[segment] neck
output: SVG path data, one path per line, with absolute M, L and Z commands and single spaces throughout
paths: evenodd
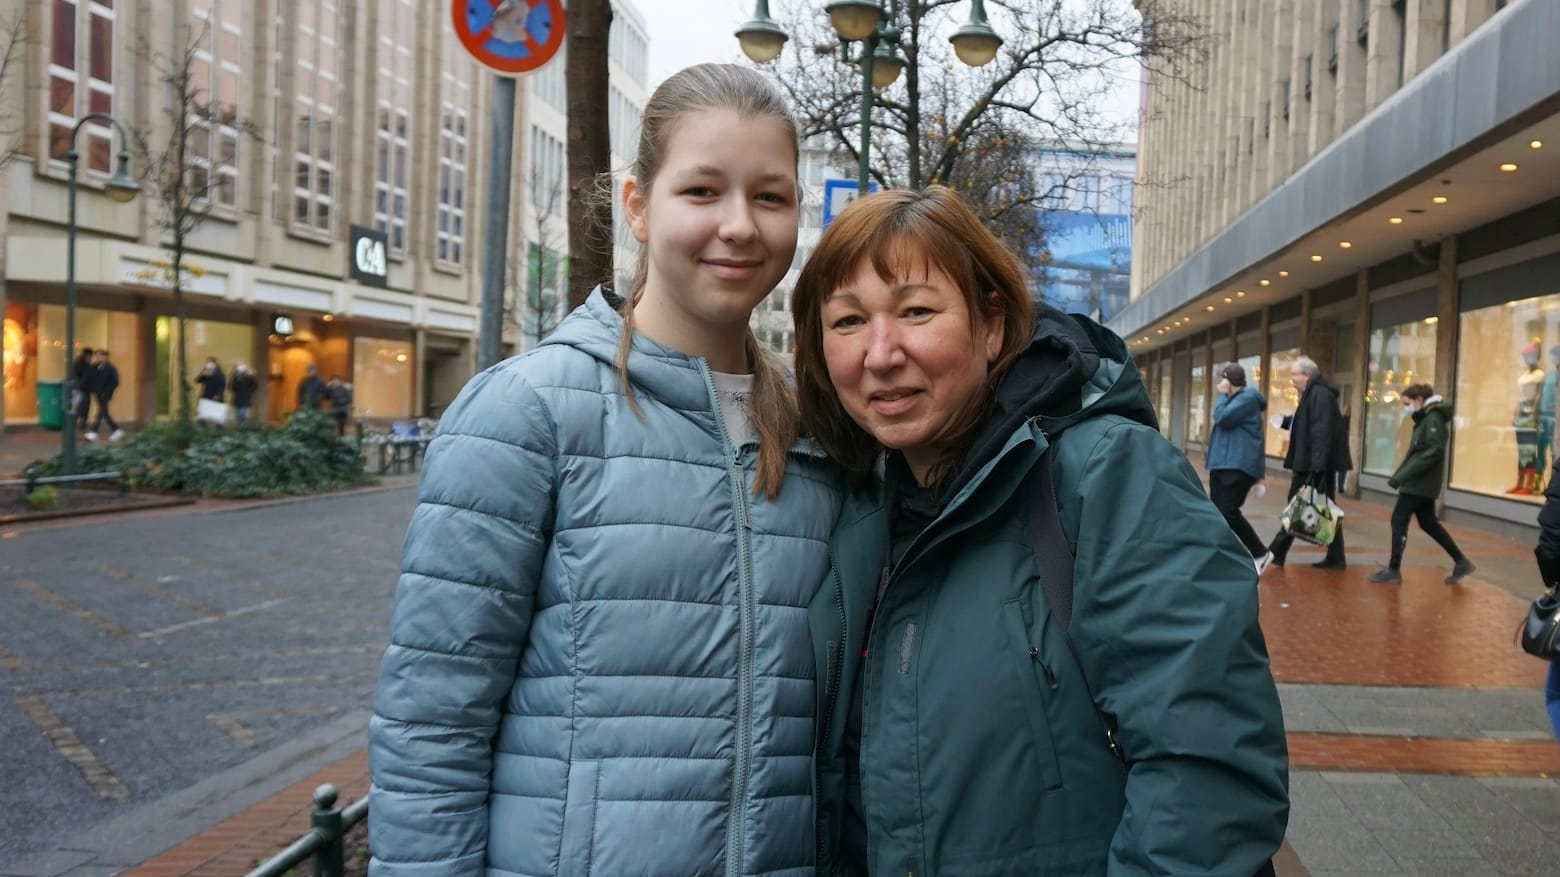
M 634 309 L 634 328 L 659 344 L 690 356 L 705 358 L 713 371 L 745 375 L 752 372 L 746 346 L 746 324 L 726 325 L 712 325 L 695 320 L 679 309 L 660 302 L 648 290 Z

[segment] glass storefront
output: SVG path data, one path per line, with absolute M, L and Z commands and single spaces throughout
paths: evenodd
M 1200 351 L 1194 353 L 1194 364 L 1191 368 L 1190 394 L 1187 433 L 1187 442 L 1192 443 L 1205 444 L 1208 439 L 1208 370 L 1203 363 L 1203 356 Z
M 1430 318 L 1371 330 L 1366 378 L 1363 471 L 1390 477 L 1407 451 L 1412 432 L 1412 421 L 1400 402 L 1399 393 L 1409 384 L 1432 381 L 1434 373 L 1437 331 L 1436 318 Z
M 65 337 L 66 310 L 63 306 L 8 301 L 0 327 L 3 337 L 4 418 L 9 423 L 36 423 L 38 418 L 37 381 L 61 381 L 66 374 Z M 131 420 L 139 409 L 139 381 L 140 365 L 136 342 L 137 318 L 135 314 L 79 307 L 75 311 L 75 348 L 108 349 L 111 360 L 120 373 L 120 385 L 113 397 L 110 410 L 120 419 Z
M 1275 415 L 1280 416 L 1292 415 L 1298 405 L 1299 395 L 1290 377 L 1290 371 L 1293 364 L 1301 355 L 1301 350 L 1297 347 L 1271 351 L 1268 364 L 1270 379 L 1267 395 L 1266 451 L 1268 455 L 1283 458 L 1287 453 L 1289 434 L 1287 430 L 1272 426 L 1272 419 Z M 1258 380 L 1248 366 L 1248 385 Z
M 254 348 L 254 329 L 251 325 L 192 319 L 187 319 L 188 341 L 185 347 L 187 377 L 192 381 L 202 368 L 208 356 L 216 358 L 219 366 L 231 382 L 234 365 L 239 362 L 248 363 Z M 176 409 L 177 361 L 179 327 L 176 317 L 156 317 L 155 329 L 156 383 L 156 416 L 171 417 Z
M 1452 400 L 1456 407 L 1451 486 L 1457 489 L 1539 503 L 1554 451 L 1557 378 L 1560 374 L 1560 294 L 1531 298 L 1466 312 L 1461 315 L 1456 392 Z
M 1167 438 L 1170 437 L 1172 384 L 1170 359 L 1166 358 L 1160 361 L 1156 366 L 1158 375 L 1156 406 L 1160 430 Z
M 367 418 L 385 418 L 408 417 L 413 413 L 414 379 L 413 342 L 361 337 L 353 338 L 352 384 L 355 408 L 359 416 Z

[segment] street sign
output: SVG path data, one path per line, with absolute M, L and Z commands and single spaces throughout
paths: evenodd
M 827 179 L 824 184 L 824 193 L 822 217 L 822 225 L 826 229 L 835 217 L 847 206 L 858 197 L 859 184 L 858 180 Z M 877 182 L 869 181 L 868 192 L 877 192 L 878 188 Z
M 451 0 L 451 12 L 454 29 L 460 42 L 475 60 L 502 75 L 514 76 L 536 70 L 555 57 L 564 42 L 565 14 L 561 0 Z

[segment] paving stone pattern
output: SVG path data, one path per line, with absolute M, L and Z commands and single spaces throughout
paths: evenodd
M 68 847 L 69 838 L 111 818 L 211 776 L 368 703 L 385 638 L 405 527 L 415 500 L 412 487 L 392 491 L 323 498 L 213 513 L 190 512 L 123 519 L 105 518 L 0 533 L 0 740 L 0 854 L 0 869 L 35 853 Z

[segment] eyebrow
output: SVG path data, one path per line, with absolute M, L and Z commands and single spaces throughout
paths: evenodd
M 924 282 L 901 283 L 891 288 L 891 295 L 897 298 L 903 296 L 912 290 L 920 288 L 930 288 L 932 284 Z M 839 300 L 847 298 L 859 301 L 854 293 L 849 291 L 834 291 L 825 297 L 825 301 Z
M 707 164 L 700 164 L 689 169 L 685 172 L 691 176 L 701 176 L 724 177 L 728 176 L 726 171 L 716 166 Z M 758 177 L 759 182 L 786 182 L 795 178 L 791 175 L 780 172 L 771 172 L 763 174 Z

